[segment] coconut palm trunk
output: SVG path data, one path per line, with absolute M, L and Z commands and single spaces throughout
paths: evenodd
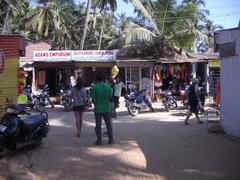
M 88 0 L 87 6 L 85 19 L 84 23 L 83 32 L 81 39 L 80 46 L 80 50 L 83 50 L 84 48 L 84 46 L 86 35 L 88 22 L 90 13 L 91 3 L 92 0 Z
M 104 27 L 105 25 L 106 13 L 106 9 L 104 12 L 102 25 L 101 28 L 100 36 L 99 41 L 98 50 L 102 49 L 101 48 L 102 39 Z
M 6 16 L 4 20 L 4 24 L 2 32 L 2 35 L 4 35 L 7 29 L 7 24 L 10 11 L 10 6 L 9 4 Z

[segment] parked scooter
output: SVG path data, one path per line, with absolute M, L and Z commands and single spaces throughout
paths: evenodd
M 181 102 L 184 108 L 187 109 L 188 107 L 188 93 L 189 85 L 188 84 L 184 84 L 184 89 L 182 90 L 180 90 L 180 94 L 182 102 L 181 100 Z
M 70 111 L 72 108 L 72 103 L 71 92 L 70 90 L 66 90 L 60 89 L 60 93 L 61 105 L 63 105 L 65 110 L 66 111 Z
M 130 115 L 135 116 L 142 111 L 149 110 L 152 112 L 154 112 L 154 110 L 152 106 L 152 102 L 150 96 L 148 95 L 147 94 L 145 89 L 138 92 L 133 93 L 127 96 L 125 96 L 125 104 Z
M 50 99 L 49 94 L 49 89 L 48 85 L 46 85 L 42 88 L 44 89 L 38 94 L 36 94 L 36 93 L 32 95 L 33 100 L 36 108 L 37 110 L 41 111 L 43 110 L 45 106 L 49 105 L 53 108 L 54 108 L 54 104 L 53 103 Z
M 31 115 L 25 111 L 23 107 L 21 106 L 15 105 L 11 105 L 13 106 L 8 107 L 6 111 L 6 113 L 2 118 L 2 119 L 0 123 L 0 152 L 3 152 L 5 148 L 11 150 L 16 150 L 23 147 L 31 145 L 37 145 L 41 144 L 43 138 L 47 138 L 46 137 L 50 129 L 50 126 L 48 122 L 48 116 L 47 112 L 43 112 L 43 111 L 38 115 Z M 24 118 L 20 116 L 22 115 L 26 115 L 26 117 Z
M 200 112 L 203 112 L 204 111 L 205 99 L 205 91 L 203 86 L 205 85 L 203 84 L 204 85 L 199 87 L 199 91 L 200 105 L 200 109 L 199 107 Z
M 162 102 L 164 106 L 166 111 L 169 112 L 171 108 L 172 109 L 176 109 L 177 107 L 177 102 L 173 95 L 172 96 L 172 92 L 168 90 L 167 91 L 163 91 L 160 95 L 162 99 Z
M 185 87 L 185 89 L 180 91 L 180 94 L 182 98 L 182 103 L 185 109 L 188 109 L 188 99 L 189 87 L 191 86 L 186 84 Z M 199 96 L 200 102 L 200 111 L 203 111 L 203 108 L 205 104 L 205 94 L 204 85 L 206 84 L 202 83 L 202 86 L 199 86 L 198 89 Z
M 86 89 L 86 105 L 87 109 L 92 108 L 93 107 L 92 103 L 92 99 L 90 95 L 91 89 L 92 87 L 91 86 L 89 87 L 84 88 Z

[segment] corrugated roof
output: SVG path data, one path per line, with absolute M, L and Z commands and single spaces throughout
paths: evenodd
M 190 57 L 188 58 L 192 58 L 200 60 L 206 60 L 204 61 L 209 60 L 218 60 L 220 59 L 219 54 L 218 52 L 215 52 L 211 49 L 209 50 L 205 53 L 188 53 L 186 54 Z
M 23 49 L 22 45 L 22 41 L 23 41 L 22 37 L 18 36 L 6 35 L 0 35 L 0 49 L 3 49 L 4 53 L 6 59 L 13 58 L 18 58 L 19 56 L 19 50 Z

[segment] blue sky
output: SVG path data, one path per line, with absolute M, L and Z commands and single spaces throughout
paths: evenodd
M 206 10 L 207 8 L 210 12 L 210 19 L 214 20 L 215 24 L 220 24 L 226 28 L 233 28 L 238 26 L 238 23 L 240 19 L 240 0 L 205 0 L 206 2 Z M 129 16 L 133 15 L 133 8 L 131 4 L 131 3 L 126 4 L 121 0 L 117 0 L 117 4 L 118 8 L 116 13 L 126 12 L 127 16 Z M 181 0 L 178 0 L 176 1 L 181 2 Z

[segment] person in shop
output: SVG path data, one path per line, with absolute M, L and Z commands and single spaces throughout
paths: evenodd
M 162 82 L 161 90 L 164 91 L 169 90 L 170 84 L 170 83 L 172 80 L 172 75 L 168 75 L 167 77 L 167 75 L 163 75 Z
M 76 81 L 76 85 L 74 87 L 73 86 L 71 90 L 73 101 L 73 109 L 75 117 L 76 123 L 77 133 L 77 137 L 80 137 L 82 126 L 82 119 L 83 113 L 86 109 L 86 93 L 85 89 L 83 85 L 84 85 L 83 80 L 81 77 L 78 77 Z
M 94 143 L 97 145 L 102 145 L 102 117 L 104 120 L 107 128 L 108 138 L 108 144 L 114 144 L 113 132 L 111 119 L 110 112 L 110 103 L 112 96 L 112 90 L 110 86 L 106 83 L 104 82 L 105 78 L 101 75 L 103 74 L 97 74 L 97 82 L 95 86 L 92 89 L 90 94 L 92 98 L 92 102 L 94 103 L 94 109 L 95 121 L 96 125 L 95 126 L 95 130 L 97 138 L 97 141 Z
M 220 95 L 220 88 L 221 90 L 220 83 L 220 79 L 218 79 L 216 80 L 215 89 L 215 103 L 218 109 L 220 108 L 220 98 L 221 100 Z
M 74 76 L 70 76 L 70 86 L 71 88 L 75 86 L 76 84 L 76 80 Z
M 184 122 L 187 125 L 189 125 L 188 121 L 190 117 L 192 114 L 193 113 L 194 113 L 197 120 L 199 124 L 203 124 L 204 123 L 200 120 L 199 115 L 199 108 L 201 104 L 200 101 L 201 103 L 199 95 L 198 80 L 199 79 L 193 78 L 191 82 L 191 84 L 189 88 L 188 95 L 188 99 L 189 109 L 187 113 L 187 116 Z

